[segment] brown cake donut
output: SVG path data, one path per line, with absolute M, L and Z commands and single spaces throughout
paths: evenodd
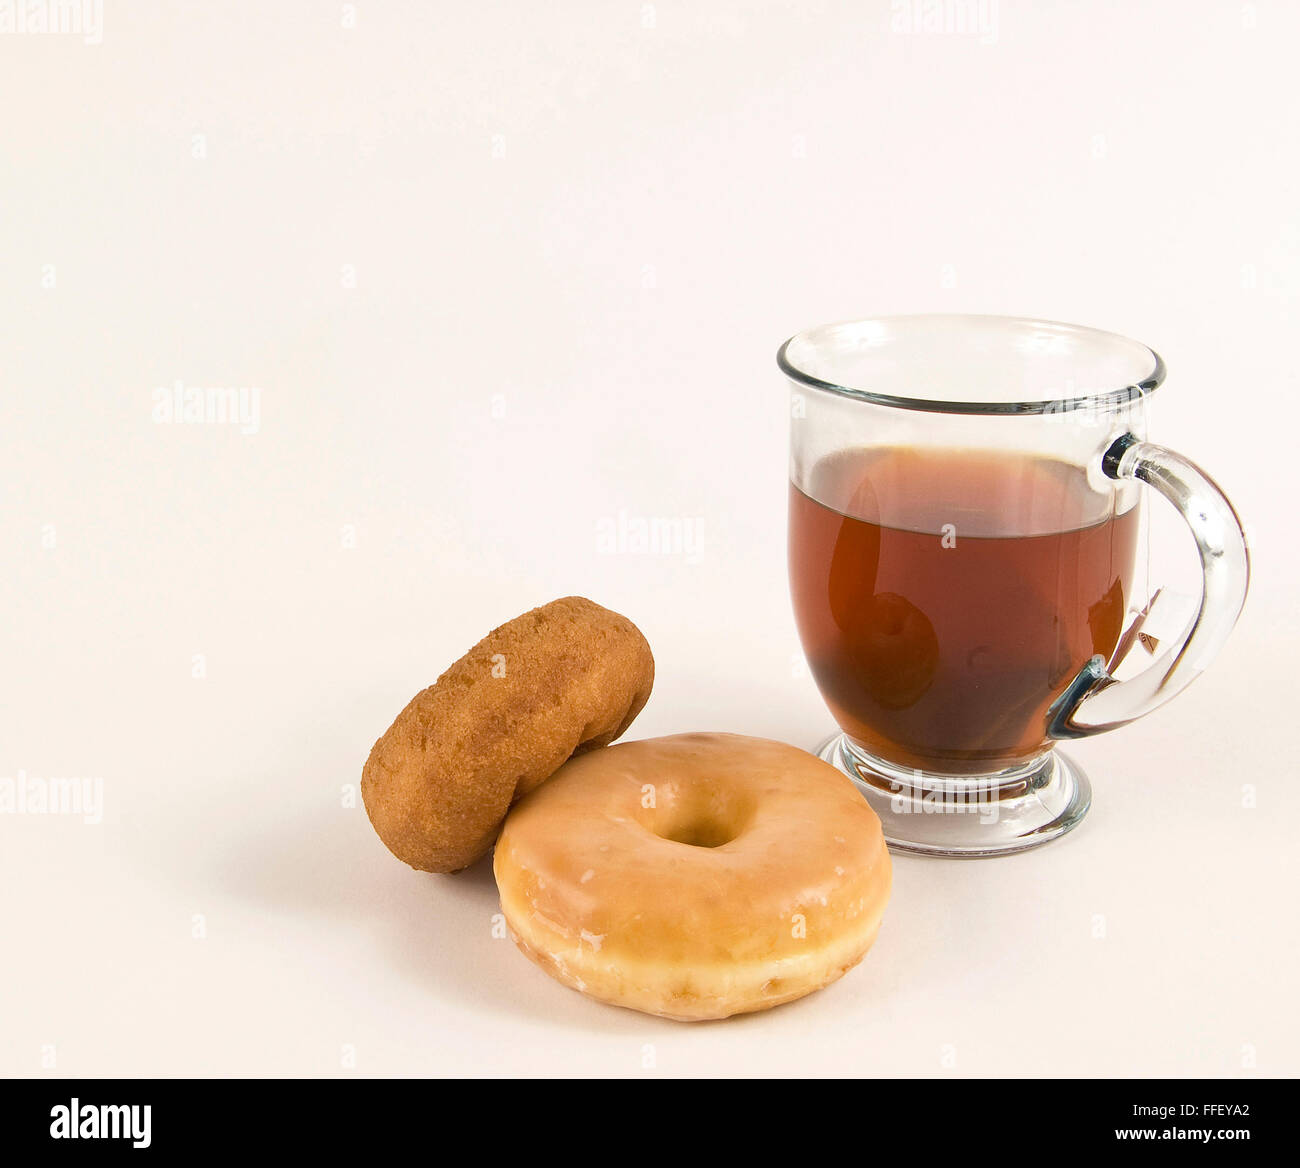
M 447 873 L 471 865 L 491 848 L 511 803 L 538 786 L 572 756 L 618 739 L 646 703 L 653 683 L 654 661 L 646 639 L 631 621 L 582 597 L 566 597 L 530 611 L 495 629 L 428 687 L 414 697 L 372 749 L 362 773 L 362 796 L 372 825 L 394 855 L 416 869 Z

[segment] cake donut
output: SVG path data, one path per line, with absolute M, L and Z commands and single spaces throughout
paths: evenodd
M 504 917 L 518 948 L 560 982 L 600 1000 L 672 1019 L 702 1020 L 761 1010 L 801 997 L 839 978 L 862 958 L 876 937 L 891 886 L 891 866 L 879 819 L 846 777 L 813 755 L 778 742 L 721 733 L 696 733 L 630 742 L 573 759 L 511 810 L 496 846 L 494 866 Z
M 624 732 L 648 699 L 654 676 L 653 656 L 644 637 L 631 621 L 582 597 L 565 597 L 535 609 L 497 628 L 411 700 L 372 749 L 363 770 L 361 792 L 370 821 L 389 851 L 415 869 L 437 872 L 457 871 L 480 859 L 492 845 L 511 804 L 546 780 L 571 756 L 608 744 Z

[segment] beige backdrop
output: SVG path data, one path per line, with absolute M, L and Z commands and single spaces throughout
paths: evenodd
M 518 1073 L 536 1074 L 1257 1075 L 1298 1072 L 1295 711 L 1297 189 L 1295 60 L 1300 11 L 1293 3 L 983 3 L 970 29 L 942 23 L 953 4 L 823 3 L 125 3 L 109 1 L 65 34 L 0 31 L 0 779 L 84 778 L 85 814 L 0 813 L 0 1071 L 12 1075 Z M 1171 373 L 1153 408 L 1153 435 L 1205 463 L 1237 501 L 1254 538 L 1256 585 L 1237 633 L 1214 670 L 1176 703 L 1137 726 L 1075 748 L 1097 787 L 1092 817 L 1066 842 L 1010 860 L 964 865 L 900 858 L 886 926 L 868 962 L 827 992 L 767 1015 L 692 1029 L 593 1004 L 548 980 L 493 933 L 496 893 L 486 866 L 456 879 L 415 875 L 388 856 L 351 800 L 368 747 L 409 696 L 495 623 L 553 596 L 580 591 L 635 618 L 655 646 L 659 685 L 634 734 L 720 728 L 814 745 L 829 721 L 799 659 L 784 579 L 785 400 L 772 355 L 796 328 L 846 316 L 928 310 L 1011 312 L 1078 321 L 1130 334 L 1162 351 Z M 681 546 L 643 555 L 601 534 L 654 517 L 677 522 Z M 234 413 L 186 420 L 185 391 L 197 387 Z

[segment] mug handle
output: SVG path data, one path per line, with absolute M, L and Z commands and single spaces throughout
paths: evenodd
M 1113 441 L 1103 457 L 1103 472 L 1113 480 L 1136 479 L 1155 489 L 1175 506 L 1193 533 L 1201 560 L 1204 580 L 1199 608 L 1179 637 L 1136 677 L 1121 681 L 1109 675 L 1104 657 L 1096 655 L 1084 666 L 1048 711 L 1048 735 L 1058 739 L 1080 738 L 1122 726 L 1165 704 L 1205 670 L 1222 646 L 1242 610 L 1250 577 L 1249 549 L 1241 523 L 1229 500 L 1206 473 L 1180 454 L 1127 433 Z

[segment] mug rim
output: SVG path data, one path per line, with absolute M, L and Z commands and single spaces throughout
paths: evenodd
M 935 413 L 989 415 L 1028 415 L 1069 412 L 1077 409 L 1118 408 L 1152 393 L 1165 380 L 1166 368 L 1160 355 L 1148 346 L 1117 333 L 1076 324 L 1031 317 L 992 314 L 922 313 L 848 319 L 803 330 L 786 339 L 777 352 L 777 363 L 782 372 L 793 381 L 815 389 L 882 406 Z M 791 355 L 791 346 L 817 343 L 818 334 L 828 337 L 849 329 L 866 330 L 873 327 L 884 329 L 904 323 L 943 321 L 982 324 L 1042 331 L 1101 344 L 1133 346 L 1150 358 L 1150 372 L 1124 385 L 1074 396 L 1015 401 L 962 401 L 904 396 L 845 384 L 819 377 L 796 363 Z

